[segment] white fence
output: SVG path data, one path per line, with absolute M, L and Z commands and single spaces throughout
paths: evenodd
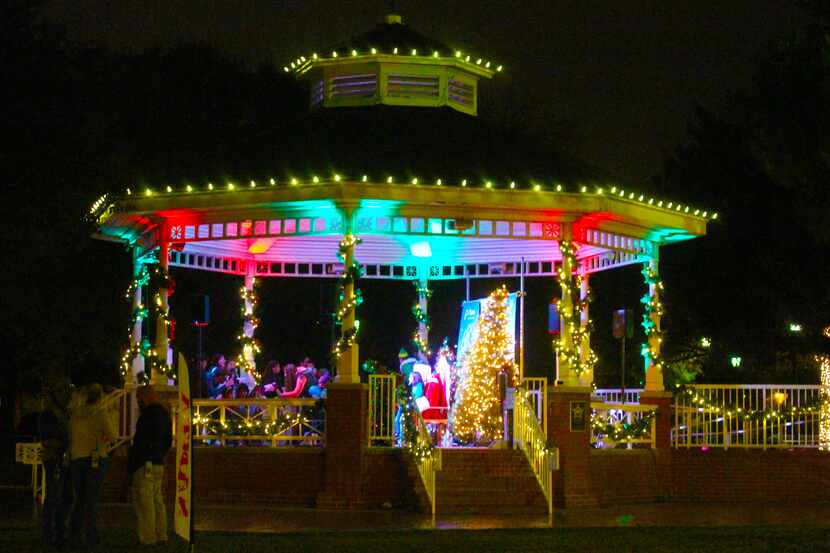
M 675 396 L 672 441 L 674 447 L 692 447 L 795 448 L 819 448 L 823 418 L 825 426 L 830 425 L 830 387 L 814 385 L 766 385 L 692 385 Z M 824 428 L 825 435 L 830 432 L 830 428 Z
M 368 392 L 368 428 L 367 437 L 369 446 L 393 446 L 395 438 L 394 433 L 394 421 L 396 405 L 396 376 L 392 374 L 374 375 L 369 375 Z
M 614 448 L 621 444 L 631 449 L 635 444 L 644 445 L 654 449 L 656 438 L 656 406 L 650 405 L 592 402 L 591 429 L 591 442 L 594 447 L 603 448 Z
M 625 388 L 624 391 L 619 388 L 608 388 L 604 389 L 598 389 L 593 392 L 592 396 L 602 403 L 613 404 L 621 403 L 632 404 L 638 404 L 642 389 L 634 388 Z

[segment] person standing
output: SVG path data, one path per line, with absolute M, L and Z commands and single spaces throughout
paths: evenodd
M 128 471 L 132 480 L 132 497 L 137 519 L 137 532 L 139 542 L 143 545 L 167 543 L 167 518 L 162 489 L 164 477 L 164 459 L 172 445 L 172 421 L 169 413 L 159 401 L 152 388 L 145 386 L 138 388 L 136 395 L 140 410 L 132 445 L 129 452 L 128 463 Z
M 42 457 L 46 482 L 42 516 L 43 539 L 46 543 L 60 547 L 65 540 L 66 523 L 72 501 L 72 493 L 68 453 L 68 407 L 71 395 L 71 390 L 68 381 L 62 381 L 53 385 L 47 385 L 44 389 L 45 407 L 39 415 L 38 424 L 39 438 L 43 446 Z
M 109 467 L 108 445 L 116 440 L 117 432 L 113 417 L 104 407 L 102 400 L 103 392 L 100 384 L 93 383 L 86 386 L 82 403 L 70 412 L 69 435 L 70 469 L 75 501 L 70 520 L 70 532 L 72 542 L 77 545 L 84 545 L 90 549 L 101 543 L 97 527 L 97 508 L 103 487 L 103 483 Z

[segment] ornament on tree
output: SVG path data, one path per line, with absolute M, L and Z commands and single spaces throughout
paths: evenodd
M 459 378 L 459 384 L 450 424 L 453 437 L 464 443 L 474 445 L 488 445 L 503 437 L 503 423 L 498 381 L 499 373 L 504 372 L 507 376 L 508 386 L 514 386 L 518 375 L 518 368 L 511 349 L 511 338 L 507 309 L 509 293 L 504 285 L 493 291 L 483 305 L 478 336 L 464 362 Z

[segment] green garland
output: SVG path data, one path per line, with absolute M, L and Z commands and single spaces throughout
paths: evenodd
M 624 443 L 633 440 L 641 439 L 649 433 L 651 428 L 651 423 L 658 411 L 654 410 L 644 413 L 642 417 L 631 423 L 612 422 L 610 416 L 606 417 L 601 417 L 596 410 L 592 410 L 591 425 L 593 433 L 600 437 L 616 443 Z
M 227 419 L 223 424 L 220 420 L 207 417 L 201 417 L 197 415 L 192 418 L 192 423 L 201 429 L 205 429 L 207 434 L 213 436 L 266 436 L 270 438 L 282 435 L 286 431 L 294 426 L 309 425 L 309 420 L 301 413 L 280 413 L 275 421 L 261 420 L 245 420 Z
M 431 327 L 431 322 L 427 311 L 423 310 L 420 305 L 420 300 L 428 300 L 432 295 L 432 291 L 429 287 L 428 282 L 422 287 L 418 279 L 414 279 L 413 283 L 418 299 L 411 309 L 412 314 L 419 327 L 424 324 L 428 332 Z M 417 353 L 424 353 L 428 355 L 431 354 L 428 343 L 421 338 L 420 329 L 416 327 L 411 340 L 412 344 Z
M 577 267 L 577 260 L 576 255 L 577 247 L 572 241 L 560 240 L 560 250 L 563 257 L 563 263 L 557 268 L 557 276 L 564 298 L 566 291 L 571 299 L 572 307 L 571 311 L 563 311 L 561 299 L 556 302 L 558 312 L 563 321 L 563 326 L 568 326 L 571 338 L 570 343 L 566 344 L 560 332 L 560 337 L 554 340 L 554 346 L 557 356 L 572 367 L 578 376 L 586 372 L 592 371 L 598 359 L 594 351 L 589 346 L 584 359 L 581 353 L 582 344 L 587 342 L 594 325 L 590 319 L 585 326 L 577 320 L 578 315 L 592 302 L 592 296 L 590 288 L 585 297 L 581 299 L 581 285 L 584 277 L 580 274 L 566 274 L 564 269 L 566 257 L 569 265 L 573 268 Z
M 661 317 L 665 313 L 661 298 L 664 288 L 663 282 L 659 275 L 647 262 L 642 270 L 645 282 L 649 288 L 654 285 L 656 292 L 652 297 L 648 291 L 641 299 L 644 309 L 642 324 L 647 343 L 643 344 L 642 352 L 648 355 L 652 365 L 662 371 L 664 364 L 664 360 L 659 345 L 652 348 L 652 339 L 661 345 L 663 338 L 663 332 L 653 321 L 652 316 Z
M 420 415 L 417 409 L 409 386 L 405 384 L 400 384 L 396 390 L 396 395 L 398 408 L 402 410 L 401 421 L 402 444 L 418 462 L 431 458 L 435 453 L 436 448 L 431 442 L 425 443 L 419 443 L 417 429 L 415 423 L 415 417 Z
M 237 356 L 236 362 L 239 367 L 251 374 L 254 378 L 257 384 L 261 381 L 261 373 L 257 370 L 255 362 L 249 362 L 248 358 L 245 354 L 246 350 L 250 350 L 254 358 L 261 350 L 260 346 L 253 334 L 260 323 L 255 312 L 258 301 L 256 292 L 254 288 L 256 281 L 254 279 L 251 290 L 244 286 L 240 287 L 240 296 L 242 301 L 241 312 L 243 323 L 243 334 L 237 336 L 240 343 L 240 352 Z M 244 330 L 247 324 L 251 325 L 252 335 L 248 336 L 244 334 Z M 249 301 L 251 305 L 250 313 L 245 307 Z
M 335 315 L 339 322 L 354 312 L 362 302 L 362 292 L 357 288 L 357 284 L 362 274 L 362 268 L 359 262 L 353 259 L 351 263 L 345 267 L 344 271 L 339 280 L 339 293 L 340 305 Z M 342 332 L 332 351 L 333 362 L 337 361 L 341 355 L 355 344 L 357 340 L 359 325 L 355 326 Z M 346 262 L 348 250 L 360 244 L 363 240 L 352 234 L 346 234 L 340 242 L 338 256 L 342 261 Z M 353 285 L 353 295 L 350 299 L 345 297 L 345 286 L 349 284 Z
M 689 407 L 696 410 L 715 414 L 730 418 L 734 417 L 749 421 L 776 420 L 784 418 L 794 418 L 806 415 L 819 415 L 823 408 L 830 408 L 830 397 L 816 397 L 808 403 L 796 406 L 792 405 L 786 408 L 767 407 L 760 409 L 749 409 L 735 405 L 721 405 L 712 402 L 697 392 L 693 386 L 679 386 L 675 392 L 675 397 L 684 397 Z

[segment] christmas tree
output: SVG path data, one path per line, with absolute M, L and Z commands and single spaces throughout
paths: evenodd
M 478 336 L 465 360 L 460 376 L 459 387 L 451 418 L 451 431 L 454 437 L 464 443 L 478 445 L 487 445 L 503 437 L 503 424 L 498 385 L 498 376 L 503 370 L 506 374 L 508 387 L 514 385 L 517 374 L 517 368 L 511 349 L 511 337 L 508 325 L 507 307 L 509 294 L 505 286 L 501 286 L 493 292 L 483 304 Z

